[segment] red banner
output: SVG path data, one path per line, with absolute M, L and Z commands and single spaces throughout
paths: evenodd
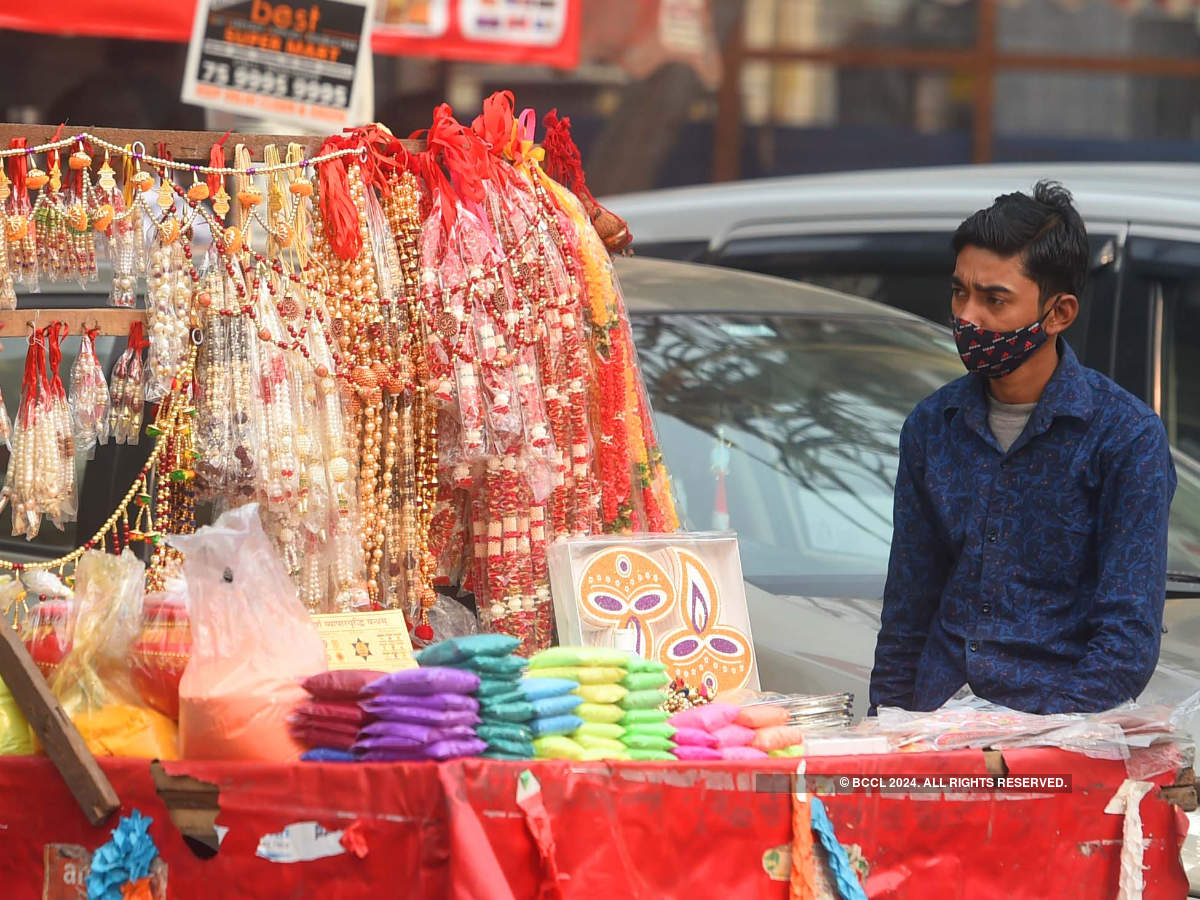
M 791 779 L 796 760 L 772 760 L 765 764 L 577 763 L 554 761 L 506 763 L 479 760 L 391 765 L 170 763 L 168 769 L 217 786 L 224 840 L 213 859 L 198 859 L 176 831 L 144 760 L 101 760 L 122 802 L 122 816 L 136 809 L 155 820 L 149 831 L 167 868 L 168 894 L 174 900 L 220 897 L 374 898 L 389 895 L 480 900 L 528 898 L 658 897 L 787 900 L 792 840 Z M 1117 896 L 1125 818 L 1105 809 L 1127 778 L 1125 764 L 1051 750 L 1017 750 L 1003 754 L 1011 776 L 1054 775 L 1071 783 L 1064 793 L 917 793 L 866 790 L 823 798 L 839 842 L 848 848 L 873 900 L 927 900 L 932 897 L 1020 900 Z M 106 841 L 116 821 L 90 828 L 48 760 L 0 757 L 0 883 L 4 900 L 69 897 L 90 852 Z M 1188 888 L 1179 857 L 1187 818 L 1153 789 L 1140 803 L 1146 900 L 1183 897 Z M 986 776 L 985 756 L 977 751 L 808 759 L 808 774 L 905 780 L 918 776 Z
M 493 63 L 544 65 L 570 69 L 579 64 L 581 0 L 380 0 L 371 48 L 381 54 L 410 55 Z M 18 0 L 0 0 L 0 28 L 61 35 L 136 39 L 187 43 L 191 37 L 195 3 L 184 0 L 164 4 L 161 0 L 95 0 L 57 3 L 51 15 L 41 6 Z M 257 0 L 265 6 L 278 7 L 276 0 Z

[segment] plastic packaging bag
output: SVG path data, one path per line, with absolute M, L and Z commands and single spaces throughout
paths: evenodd
M 76 452 L 84 454 L 88 459 L 94 458 L 95 446 L 108 442 L 110 422 L 110 398 L 109 387 L 95 349 L 95 342 L 99 329 L 90 329 L 83 333 L 80 350 L 71 368 L 68 399 Z
M 178 758 L 176 727 L 171 719 L 147 706 L 134 686 L 129 658 L 130 650 L 141 626 L 145 571 L 143 564 L 127 549 L 119 557 L 95 550 L 83 553 L 76 570 L 76 600 L 78 608 L 69 651 L 56 671 L 51 687 L 94 754 L 166 759 Z
M 179 715 L 179 684 L 188 662 L 192 643 L 190 625 L 186 601 L 186 588 L 181 584 L 172 592 L 146 595 L 141 630 L 131 650 L 131 672 L 134 684 L 144 701 L 152 707 L 176 720 Z
M 302 752 L 287 730 L 287 718 L 295 706 L 308 697 L 298 681 L 328 668 L 323 644 L 296 594 L 296 590 L 261 525 L 256 503 L 226 511 L 213 525 L 201 528 L 193 535 L 171 537 L 169 542 L 183 553 L 193 640 L 192 653 L 180 684 L 180 734 L 182 751 L 187 758 L 292 761 Z
M 34 742 L 32 732 L 12 695 L 2 680 L 0 680 L 0 755 L 28 755 L 34 753 Z

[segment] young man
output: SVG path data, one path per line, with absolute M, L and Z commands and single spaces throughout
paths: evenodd
M 977 696 L 1020 710 L 1039 713 L 1102 711 L 1140 695 L 1157 663 L 1165 592 L 1168 511 L 1176 481 L 1164 427 L 1153 411 L 1107 378 L 1082 366 L 1062 336 L 1077 316 L 1089 260 L 1087 233 L 1067 191 L 1056 183 L 1041 182 L 1032 194 L 1006 194 L 962 223 L 952 241 L 958 255 L 950 293 L 956 343 L 968 373 L 920 403 L 902 427 L 891 555 L 870 692 L 871 705 L 931 711 L 968 684 Z

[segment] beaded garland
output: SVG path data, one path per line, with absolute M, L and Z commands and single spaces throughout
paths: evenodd
M 141 430 L 141 397 L 122 394 L 136 381 L 158 405 L 147 431 L 155 442 L 149 461 L 109 521 L 84 547 L 151 544 L 148 586 L 160 589 L 179 561 L 162 536 L 193 530 L 198 499 L 220 509 L 254 500 L 310 611 L 403 608 L 419 641 L 431 640 L 435 585 L 459 585 L 475 593 L 483 627 L 517 635 L 528 653 L 555 639 L 545 548 L 559 536 L 609 530 L 668 530 L 678 526 L 618 287 L 605 248 L 576 198 L 543 171 L 526 116 L 514 117 L 510 95 L 495 95 L 472 128 L 460 126 L 446 107 L 438 108 L 425 154 L 410 154 L 379 125 L 331 137 L 311 160 L 296 146 L 266 148 L 261 166 L 236 146 L 233 167 L 191 165 L 80 134 L 29 149 L 21 139 L 0 155 L 8 164 L 0 173 L 0 308 L 39 278 L 94 278 L 98 246 L 107 249 L 114 273 L 110 304 L 131 307 L 145 279 L 147 337 L 131 336 L 136 355 L 148 344 L 145 378 L 114 374 L 113 430 L 133 441 Z M 61 568 L 77 560 L 82 548 L 60 559 L 23 566 L 0 560 L 0 569 Z M 29 399 L 35 410 L 46 392 L 44 368 L 34 359 L 39 385 Z M 28 491 L 35 507 L 52 501 L 34 479 Z M 93 154 L 104 154 L 94 182 Z M 110 158 L 122 161 L 121 185 Z

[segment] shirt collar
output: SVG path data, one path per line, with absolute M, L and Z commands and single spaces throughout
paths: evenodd
M 1033 413 L 1032 420 L 1035 430 L 1044 430 L 1055 418 L 1063 416 L 1089 420 L 1094 410 L 1092 389 L 1083 366 L 1066 340 L 1060 337 L 1058 343 L 1059 364 L 1043 392 Z M 983 434 L 987 434 L 987 379 L 977 375 L 969 375 L 956 382 L 946 394 L 942 410 L 947 414 L 962 410 L 968 425 Z

